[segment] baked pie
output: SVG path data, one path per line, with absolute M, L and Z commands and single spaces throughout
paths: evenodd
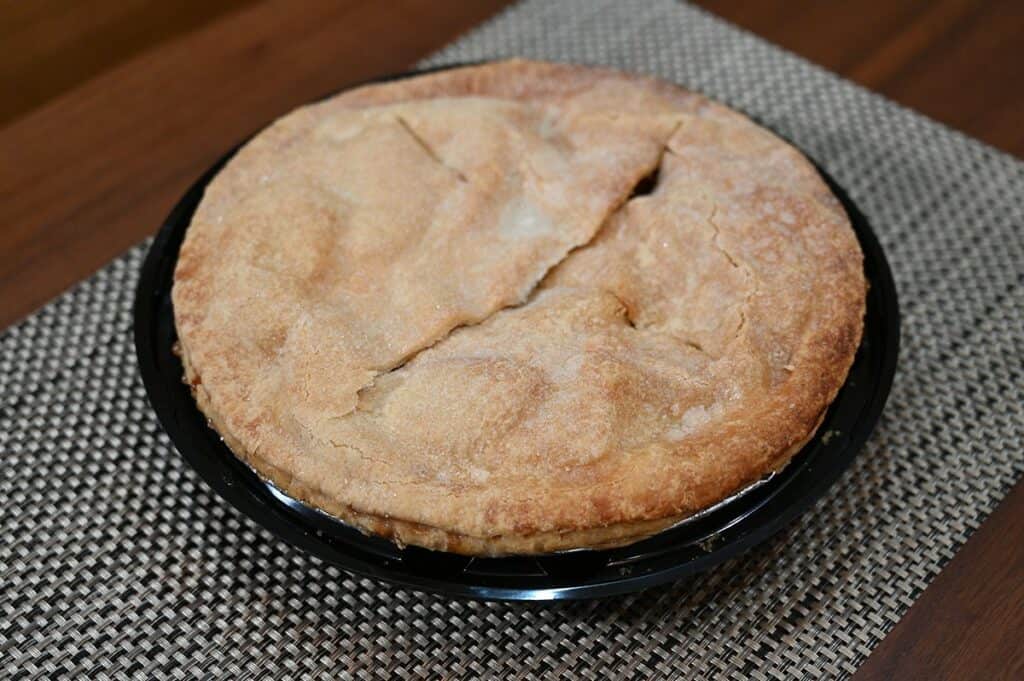
M 811 438 L 846 376 L 861 338 L 866 288 L 859 246 L 842 208 L 809 162 L 791 146 L 725 106 L 666 82 L 598 68 L 514 60 L 437 72 L 351 90 L 286 115 L 248 142 L 210 183 L 187 232 L 175 270 L 173 300 L 180 354 L 197 404 L 234 453 L 284 491 L 361 529 L 402 543 L 473 555 L 502 555 L 624 545 L 657 533 L 779 469 Z

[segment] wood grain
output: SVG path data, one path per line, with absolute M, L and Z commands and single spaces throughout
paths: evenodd
M 0 125 L 6 123 L 111 67 L 129 58 L 252 2 L 254 0 L 175 0 L 171 2 L 155 2 L 151 0 L 92 0 L 80 2 L 65 0 L 0 0 L 0 43 L 3 47 L 3 57 L 0 61 L 0 83 L 4 84 L 3 95 L 0 99 Z
M 288 0 L 178 0 L 172 4 L 143 0 L 0 0 L 0 126 L 0 308 L 0 328 L 23 316 L 155 229 L 182 191 L 218 155 L 273 118 L 310 99 L 370 77 L 400 70 L 499 9 L 504 0 L 399 0 L 305 0 L 300 11 Z M 699 0 L 700 5 L 838 73 L 1006 151 L 1024 157 L 1024 4 L 1013 0 L 868 0 L 856 4 L 813 0 Z M 1019 485 L 934 582 L 858 673 L 863 679 L 1024 678 L 1024 486 Z

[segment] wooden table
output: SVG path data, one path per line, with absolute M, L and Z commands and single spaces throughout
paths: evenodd
M 402 69 L 498 10 L 503 0 L 306 1 L 299 12 L 290 0 L 179 0 L 173 4 L 137 0 L 32 0 L 0 0 L 0 83 L 0 328 L 12 323 L 155 230 L 183 189 L 226 148 L 294 106 L 360 80 Z M 809 0 L 700 0 L 705 7 L 836 72 L 1011 153 L 1024 157 L 1024 2 L 969 0 L 872 0 L 859 3 L 813 2 Z M 1024 484 L 1018 484 L 863 666 L 857 678 L 1001 678 L 1010 667 L 1024 669 Z

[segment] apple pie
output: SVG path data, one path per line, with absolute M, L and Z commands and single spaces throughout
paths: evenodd
M 810 163 L 789 144 L 721 104 L 667 82 L 599 68 L 516 60 L 452 69 L 354 89 L 285 115 L 248 142 L 210 183 L 188 229 L 174 275 L 173 302 L 180 357 L 198 406 L 234 453 L 287 493 L 362 530 L 406 544 L 473 555 L 497 555 L 622 546 L 661 531 L 778 470 L 811 438 L 846 377 L 861 338 L 866 289 L 861 252 L 844 210 Z

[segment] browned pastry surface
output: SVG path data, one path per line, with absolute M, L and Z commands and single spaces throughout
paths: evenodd
M 360 527 L 408 543 L 473 554 L 535 552 L 633 542 L 700 510 L 780 467 L 810 438 L 849 370 L 861 334 L 865 292 L 860 250 L 843 211 L 809 163 L 793 148 L 735 112 L 670 84 L 605 70 L 516 60 L 465 68 L 357 89 L 283 117 L 247 144 L 210 184 L 180 251 L 173 296 L 182 357 L 199 406 L 237 454 L 290 493 Z

